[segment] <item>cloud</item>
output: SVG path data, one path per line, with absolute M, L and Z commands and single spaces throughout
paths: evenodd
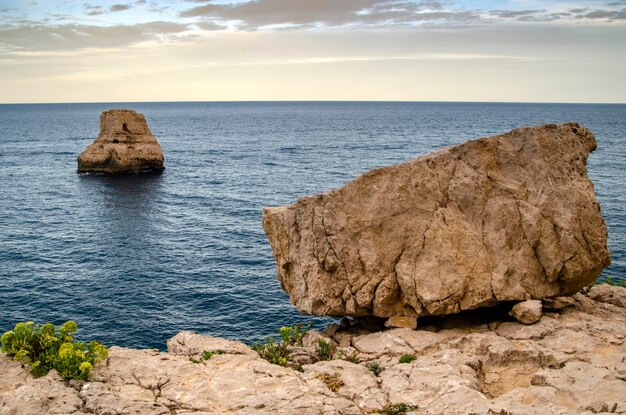
M 287 33 L 267 30 L 255 31 L 224 31 L 205 33 L 195 41 L 167 42 L 158 45 L 148 42 L 128 48 L 27 52 L 1 57 L 3 86 L 0 90 L 0 102 L 58 101 L 239 100 L 311 99 L 364 100 L 420 100 L 624 102 L 626 88 L 622 80 L 626 63 L 623 45 L 624 26 L 563 25 L 526 23 L 522 24 L 497 24 L 448 30 L 444 27 L 389 30 L 304 30 Z
M 187 9 L 181 13 L 181 17 L 207 18 L 214 21 L 238 22 L 239 27 L 249 30 L 280 25 L 286 25 L 294 27 L 326 27 L 349 26 L 370 27 L 409 26 L 428 21 L 438 21 L 463 24 L 481 21 L 479 13 L 463 10 L 449 10 L 447 1 L 437 0 L 413 1 L 409 0 L 298 0 L 253 0 L 236 3 L 209 3 Z
M 546 7 L 539 9 L 517 10 L 470 10 L 457 7 L 454 2 L 447 0 L 254 0 L 247 0 L 236 2 L 215 2 L 207 0 L 187 0 L 198 5 L 184 10 L 179 15 L 184 18 L 194 18 L 218 24 L 230 25 L 243 30 L 274 29 L 290 29 L 342 27 L 377 28 L 400 27 L 481 25 L 500 22 L 543 22 L 585 20 L 602 24 L 625 19 L 626 11 L 623 7 L 626 0 L 617 0 L 596 8 L 581 7 L 564 10 L 562 6 L 555 6 L 548 3 L 536 3 Z
M 116 12 L 128 10 L 133 7 L 132 6 L 127 4 L 116 4 L 112 6 L 111 5 L 110 11 L 112 12 Z
M 86 12 L 88 16 L 94 16 L 123 11 L 131 9 L 134 6 L 130 4 L 116 4 L 112 5 L 108 10 L 99 5 L 86 4 L 84 7 Z M 135 1 L 135 5 L 141 5 L 145 4 L 145 0 L 140 0 L 136 2 Z
M 578 18 L 595 19 L 623 20 L 626 20 L 626 9 L 616 11 L 602 10 L 594 10 L 588 13 L 581 15 L 577 16 Z
M 28 22 L 13 26 L 0 28 L 0 46 L 6 49 L 17 51 L 40 51 L 71 50 L 88 48 L 111 47 L 119 47 L 157 39 L 186 31 L 190 28 L 185 24 L 170 22 L 157 21 L 133 25 L 100 26 L 75 24 L 55 25 L 48 25 L 32 22 Z
M 97 5 L 93 5 L 87 4 L 86 6 L 85 4 L 85 9 L 88 16 L 94 16 L 103 14 L 106 12 L 101 6 Z
M 586 7 L 580 8 L 571 8 L 566 11 L 556 12 L 551 12 L 547 9 L 533 10 L 494 10 L 489 12 L 488 15 L 500 19 L 524 22 L 550 22 L 560 20 L 602 20 L 607 22 L 626 19 L 626 9 L 616 10 L 611 8 L 607 9 L 595 9 L 593 10 Z
M 508 10 L 495 10 L 490 12 L 491 15 L 504 18 L 511 18 L 526 17 L 531 15 L 535 15 L 539 13 L 544 13 L 547 11 L 544 9 L 542 10 L 518 10 L 514 11 Z

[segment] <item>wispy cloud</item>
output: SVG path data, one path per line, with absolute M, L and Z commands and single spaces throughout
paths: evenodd
M 116 12 L 128 10 L 132 8 L 132 6 L 128 4 L 116 4 L 112 6 L 111 5 L 110 11 L 112 12 Z
M 97 5 L 93 5 L 87 4 L 85 7 L 86 14 L 89 16 L 95 16 L 100 15 L 105 13 L 107 11 L 101 6 Z
M 616 9 L 612 6 L 606 5 L 610 8 L 600 9 L 591 9 L 587 7 L 581 8 L 570 8 L 560 12 L 554 12 L 546 9 L 522 10 L 496 10 L 490 11 L 488 15 L 493 18 L 504 20 L 524 22 L 552 22 L 560 20 L 565 21 L 579 21 L 583 20 L 592 21 L 601 21 L 609 23 L 618 20 L 622 20 L 626 19 L 626 8 Z
M 413 1 L 407 0 L 315 0 L 256 0 L 236 3 L 210 3 L 190 8 L 180 13 L 181 17 L 192 17 L 207 18 L 216 21 L 227 21 L 236 22 L 237 26 L 247 30 L 251 30 L 278 25 L 289 25 L 294 28 L 351 26 L 368 27 L 386 27 L 405 26 L 426 21 L 438 21 L 452 23 L 473 23 L 480 20 L 479 14 L 473 11 L 450 8 L 448 1 L 436 0 Z
M 487 24 L 499 21 L 540 22 L 551 22 L 559 20 L 600 20 L 607 22 L 624 19 L 626 12 L 623 0 L 615 1 L 592 9 L 584 8 L 563 10 L 563 4 L 551 4 L 547 2 L 534 2 L 546 6 L 546 8 L 522 10 L 488 10 L 463 8 L 450 1 L 442 0 L 318 0 L 249 0 L 241 2 L 211 2 L 196 0 L 189 0 L 191 3 L 203 3 L 189 8 L 179 13 L 182 18 L 196 18 L 221 23 L 228 22 L 235 27 L 245 30 L 254 30 L 279 27 L 292 29 L 311 28 L 346 27 L 374 28 L 407 27 L 425 25 L 454 26 L 472 24 Z
M 170 35 L 183 32 L 188 29 L 188 25 L 180 23 L 158 21 L 132 25 L 102 26 L 73 24 L 57 25 L 49 25 L 33 22 L 29 22 L 0 29 L 0 45 L 9 50 L 40 51 L 81 49 L 81 48 L 118 47 L 158 39 L 163 35 Z
M 87 4 L 84 6 L 87 15 L 92 16 L 96 16 L 111 13 L 129 10 L 134 6 L 131 4 L 115 4 L 108 8 L 106 8 L 100 5 Z M 137 5 L 141 5 L 145 4 L 145 1 L 139 1 L 134 4 Z
M 575 16 L 576 18 L 597 19 L 620 20 L 626 20 L 626 8 L 621 10 L 616 11 L 602 10 L 594 10 L 587 13 Z

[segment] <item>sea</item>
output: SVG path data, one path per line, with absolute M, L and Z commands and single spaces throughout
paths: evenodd
M 399 163 L 446 146 L 524 126 L 575 121 L 593 130 L 599 147 L 588 159 L 588 169 L 607 223 L 612 263 L 599 278 L 626 282 L 626 105 L 502 103 L 366 102 L 181 102 L 173 103 L 112 103 L 0 105 L 0 333 L 23 321 L 59 324 L 71 319 L 78 323 L 78 337 L 126 347 L 164 349 L 166 340 L 184 329 L 253 343 L 275 333 L 279 326 L 310 322 L 317 328 L 336 320 L 299 314 L 276 280 L 274 259 L 261 225 L 262 207 L 291 204 L 301 197 L 338 188 L 371 168 Z M 162 173 L 115 176 L 76 174 L 76 157 L 98 134 L 100 112 L 114 108 L 132 109 L 143 113 L 164 151 L 166 170 Z

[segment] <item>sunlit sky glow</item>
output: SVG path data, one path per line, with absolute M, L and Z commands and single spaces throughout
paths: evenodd
M 585 102 L 626 103 L 626 0 L 475 0 L 214 0 L 56 1 L 0 0 L 0 102 L 242 101 L 247 100 L 371 100 Z

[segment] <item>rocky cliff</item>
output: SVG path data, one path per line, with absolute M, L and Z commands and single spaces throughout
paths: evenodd
M 62 382 L 54 372 L 34 380 L 23 366 L 0 354 L 0 415 L 91 414 L 103 415 L 122 414 L 162 415 L 177 414 L 213 415 L 226 414 L 368 414 L 383 409 L 407 409 L 409 414 L 436 415 L 527 415 L 617 413 L 626 415 L 626 288 L 600 285 L 583 294 L 543 301 L 544 313 L 535 325 L 524 325 L 507 318 L 506 309 L 483 309 L 452 316 L 426 319 L 417 330 L 399 329 L 372 332 L 369 324 L 333 325 L 320 334 L 336 344 L 352 361 L 336 359 L 302 364 L 303 372 L 270 364 L 243 343 L 184 332 L 168 341 L 168 353 L 112 347 L 108 360 L 97 365 L 89 382 Z M 206 361 L 200 358 L 203 351 L 223 350 Z M 301 357 L 307 347 L 293 351 Z
M 98 136 L 77 159 L 79 173 L 131 173 L 149 171 L 160 171 L 164 169 L 163 162 L 163 153 L 161 147 L 151 132 L 143 115 L 131 110 L 111 110 L 102 112 L 100 120 L 100 132 Z
M 448 314 L 495 304 L 501 301 L 539 299 L 574 293 L 597 278 L 610 261 L 606 227 L 586 169 L 587 156 L 596 148 L 595 138 L 589 130 L 575 123 L 517 129 L 502 135 L 478 139 L 437 151 L 402 164 L 372 170 L 339 189 L 301 199 L 289 206 L 263 209 L 263 226 L 275 255 L 278 279 L 296 307 L 303 312 L 316 315 L 397 317 Z

